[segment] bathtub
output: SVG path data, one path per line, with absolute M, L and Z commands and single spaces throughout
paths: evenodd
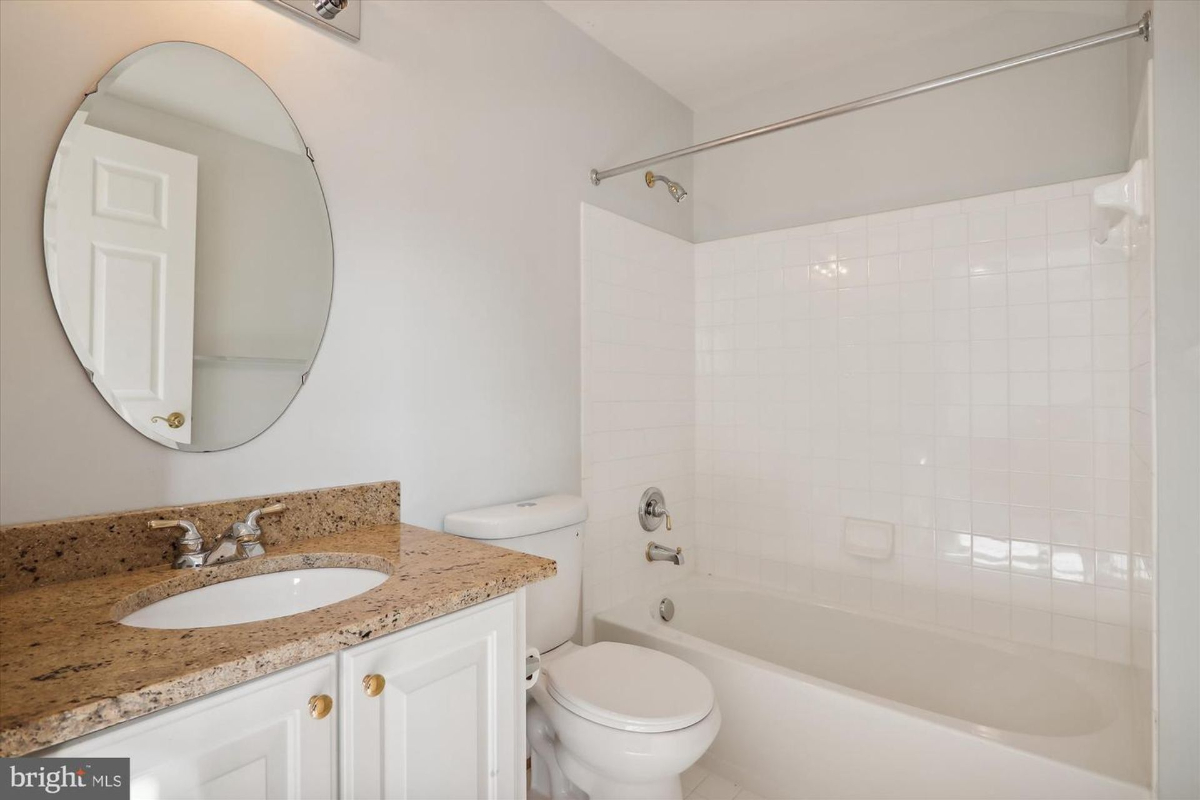
M 1138 762 L 1132 715 L 1132 685 L 1127 667 L 819 604 L 791 595 L 712 578 L 694 577 L 595 616 L 595 639 L 633 643 L 670 653 L 699 667 L 713 683 L 725 721 L 703 764 L 766 797 L 1009 798 L 1148 798 L 1148 769 Z M 670 622 L 662 621 L 658 609 L 663 598 L 671 598 L 676 613 Z

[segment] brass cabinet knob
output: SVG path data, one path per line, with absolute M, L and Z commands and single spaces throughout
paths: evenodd
M 311 716 L 315 719 L 323 719 L 330 713 L 333 708 L 333 700 L 329 695 L 323 694 L 311 696 L 308 702 L 308 709 Z
M 179 412 L 172 412 L 167 417 L 157 416 L 151 416 L 151 422 L 164 421 L 171 429 L 177 429 L 183 426 L 185 422 L 185 417 L 183 413 Z
M 378 696 L 383 691 L 385 684 L 385 680 L 383 676 L 378 674 L 371 674 L 364 677 L 362 683 L 363 689 L 367 696 L 372 697 Z

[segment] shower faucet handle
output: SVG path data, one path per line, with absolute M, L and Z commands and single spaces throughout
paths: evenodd
M 648 512 L 651 516 L 664 518 L 667 532 L 672 530 L 672 519 L 669 510 L 652 500 Z
M 644 530 L 653 531 L 657 529 L 665 518 L 667 531 L 672 531 L 672 521 L 670 513 L 665 503 L 665 498 L 661 490 L 656 487 L 651 487 L 644 492 L 640 501 L 638 510 L 639 520 Z

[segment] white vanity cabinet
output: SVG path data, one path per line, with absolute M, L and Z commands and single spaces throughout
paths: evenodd
M 341 797 L 367 800 L 378 798 L 418 800 L 515 797 L 523 794 L 524 732 L 523 654 L 515 645 L 525 637 L 513 635 L 519 620 L 517 602 L 490 603 L 471 614 L 455 614 L 339 653 L 342 703 Z
M 337 710 L 337 656 L 329 655 L 38 753 L 56 757 L 131 757 L 131 797 L 136 798 L 225 798 L 232 800 L 255 800 L 271 798 L 336 798 L 337 717 L 332 713 L 322 719 L 313 719 L 308 710 L 309 697 L 325 694 L 333 698 Z
M 132 798 L 227 798 L 231 800 L 273 800 L 287 798 L 416 798 L 524 798 L 524 594 L 522 590 L 114 727 L 37 753 L 44 756 L 131 757 Z M 332 700 L 332 710 L 319 720 L 310 713 L 310 698 L 324 695 Z

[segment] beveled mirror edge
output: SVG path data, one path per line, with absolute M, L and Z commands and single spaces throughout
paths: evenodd
M 112 411 L 133 431 L 152 442 L 180 452 L 200 453 L 230 450 L 256 440 L 277 424 L 292 406 L 311 375 L 328 330 L 336 284 L 336 246 L 328 200 L 312 150 L 291 113 L 273 87 L 257 72 L 240 59 L 216 47 L 195 41 L 173 39 L 150 43 L 129 52 L 110 64 L 88 90 L 83 91 L 79 105 L 72 114 L 59 137 L 43 194 L 43 257 L 48 285 L 60 328 L 88 381 Z M 57 262 L 50 257 L 46 232 L 46 213 L 51 187 L 59 161 L 62 144 L 84 103 L 97 93 L 106 76 L 129 58 L 149 49 L 173 44 L 188 45 L 204 48 L 235 62 L 252 75 L 266 88 L 291 125 L 311 166 L 324 210 L 329 237 L 329 298 L 322 327 L 313 352 L 299 378 L 299 385 L 280 411 L 254 435 L 238 443 L 220 447 L 194 448 L 166 437 L 152 429 L 138 425 L 119 405 L 108 388 L 96 380 L 95 371 L 89 367 L 90 354 L 82 353 L 68 330 L 64 320 L 65 304 L 60 295 L 56 278 Z

